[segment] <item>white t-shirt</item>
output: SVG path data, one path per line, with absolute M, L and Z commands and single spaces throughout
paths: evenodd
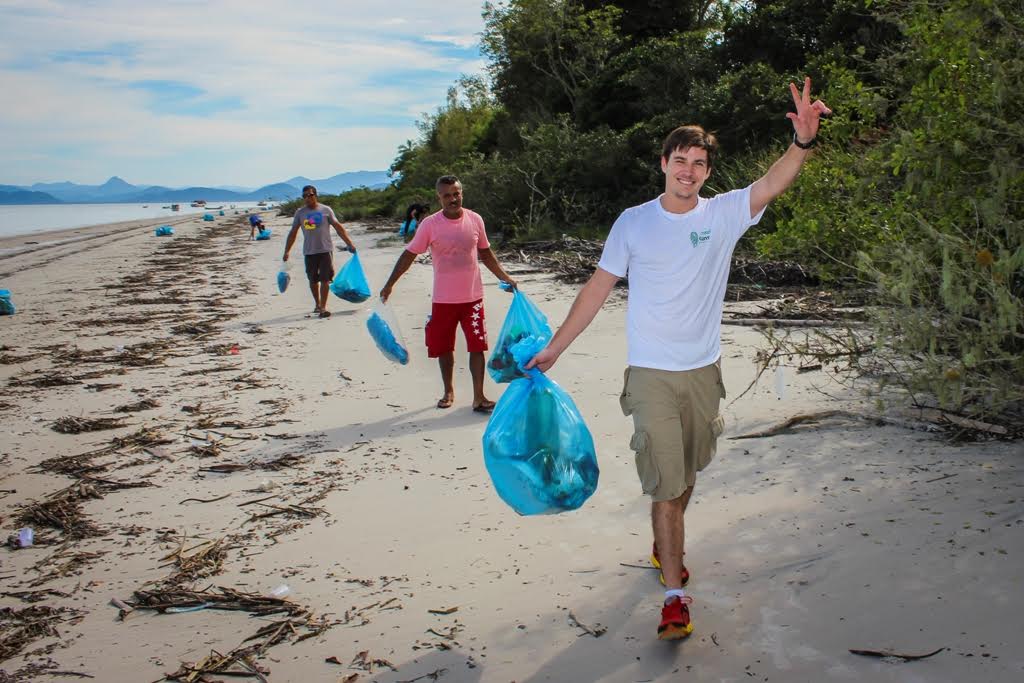
M 763 209 L 755 218 L 750 218 L 750 187 L 699 199 L 697 206 L 685 214 L 670 213 L 662 207 L 659 198 L 624 211 L 615 222 L 605 243 L 598 267 L 618 277 L 629 277 L 627 320 L 628 363 L 632 366 L 675 371 L 704 367 L 719 360 L 721 315 L 733 250 L 740 237 L 762 217 Z

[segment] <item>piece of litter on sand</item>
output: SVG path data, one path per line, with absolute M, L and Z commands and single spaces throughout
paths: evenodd
M 853 654 L 893 660 L 912 661 L 919 660 L 931 657 L 946 649 L 945 647 L 941 647 L 931 652 L 923 654 L 903 654 L 885 650 L 851 649 L 848 651 Z
M 448 615 L 457 612 L 460 607 L 456 606 L 455 607 L 432 609 L 427 609 L 428 613 L 440 615 Z
M 571 610 L 568 616 L 572 625 L 581 628 L 586 633 L 595 637 L 600 637 L 607 631 L 607 627 L 603 626 L 598 623 L 595 627 L 591 627 L 581 622 Z
M 414 683 L 421 680 L 428 679 L 433 681 L 437 680 L 447 672 L 447 668 L 441 668 L 429 673 L 424 674 L 411 679 L 398 680 L 397 683 Z
M 116 597 L 115 597 L 111 599 L 110 604 L 118 608 L 119 609 L 118 620 L 121 621 L 125 621 L 134 610 L 135 609 Z
M 188 498 L 179 501 L 179 504 L 183 504 L 188 502 L 209 503 L 225 499 L 233 494 L 229 493 L 212 499 Z
M 169 607 L 165 609 L 165 613 L 171 614 L 182 613 L 186 613 L 200 611 L 212 606 L 212 603 L 203 603 L 199 605 L 178 607 Z

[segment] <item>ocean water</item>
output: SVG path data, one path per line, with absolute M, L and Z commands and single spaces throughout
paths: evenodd
M 172 218 L 193 214 L 204 214 L 208 209 L 190 207 L 187 202 L 180 204 L 180 212 L 174 212 L 163 208 L 171 203 L 152 203 L 147 205 L 139 204 L 70 204 L 48 205 L 0 205 L 0 237 L 31 234 L 132 220 Z M 235 202 L 232 210 L 230 202 L 210 202 L 211 206 L 223 206 L 226 215 L 231 215 L 236 210 L 242 212 L 255 209 L 268 215 L 276 215 L 277 210 L 256 206 L 257 202 Z

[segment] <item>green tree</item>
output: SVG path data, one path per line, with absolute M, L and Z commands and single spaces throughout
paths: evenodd
M 582 97 L 617 48 L 620 39 L 615 26 L 621 10 L 611 5 L 590 10 L 571 0 L 515 0 L 506 6 L 484 3 L 485 30 L 482 41 L 483 52 L 490 60 L 489 69 L 496 98 L 517 120 L 545 121 L 560 113 L 568 113 L 578 117 Z

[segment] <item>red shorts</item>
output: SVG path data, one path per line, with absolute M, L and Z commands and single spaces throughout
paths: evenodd
M 425 328 L 425 335 L 429 358 L 435 358 L 451 353 L 455 350 L 456 328 L 461 324 L 467 343 L 467 348 L 470 353 L 487 351 L 488 350 L 483 301 L 479 300 L 474 302 L 453 304 L 433 302 L 431 316 Z

